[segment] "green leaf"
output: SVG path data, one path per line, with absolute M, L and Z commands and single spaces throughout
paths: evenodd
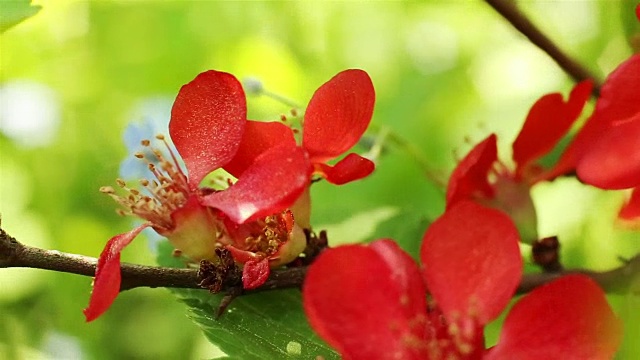
M 624 319 L 624 336 L 622 344 L 616 357 L 616 359 L 630 359 L 637 358 L 638 354 L 640 354 L 640 345 L 637 341 L 640 336 L 640 312 L 637 311 L 640 307 L 640 299 L 632 291 L 627 294 L 622 296 L 617 296 L 611 295 L 607 297 L 614 307 L 617 305 L 618 315 L 621 319 Z
M 222 294 L 213 295 L 203 290 L 189 289 L 173 289 L 174 294 L 189 307 L 188 316 L 199 325 L 208 339 L 233 359 L 313 359 L 320 355 L 325 359 L 336 359 L 340 357 L 315 334 L 309 326 L 302 308 L 301 292 L 297 289 L 278 290 L 242 296 L 234 300 L 221 317 L 216 320 L 216 313 Z M 164 266 L 180 266 L 180 261 L 170 256 L 172 248 L 166 241 L 160 245 L 158 262 Z
M 22 21 L 34 15 L 41 10 L 41 6 L 37 6 L 31 5 L 31 0 L 0 0 L 0 33 L 1 33 L 16 25 Z

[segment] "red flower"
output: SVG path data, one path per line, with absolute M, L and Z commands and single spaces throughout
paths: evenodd
M 270 269 L 290 262 L 303 252 L 306 246 L 306 238 L 304 232 L 300 226 L 294 225 L 294 217 L 292 211 L 288 210 L 280 214 L 271 215 L 263 219 L 243 224 L 237 224 L 225 218 L 225 231 L 216 241 L 230 251 L 235 261 L 243 265 L 243 287 L 248 290 L 261 286 L 266 281 L 270 274 Z
M 603 85 L 594 112 L 564 153 L 555 168 L 555 173 L 576 169 L 580 179 L 589 184 L 605 189 L 620 189 L 636 187 L 640 186 L 640 128 L 640 54 L 635 54 L 621 64 L 608 76 Z M 637 18 L 640 20 L 640 4 L 635 9 Z
M 367 128 L 372 117 L 375 99 L 375 92 L 371 80 L 365 71 L 353 69 L 341 72 L 317 89 L 309 103 L 304 116 L 301 146 L 296 145 L 293 129 L 281 123 L 248 121 L 240 146 L 234 158 L 224 166 L 225 170 L 237 177 L 244 174 L 257 156 L 277 144 L 284 154 L 296 154 L 296 160 L 303 153 L 304 164 L 294 169 L 291 165 L 288 170 L 293 177 L 306 177 L 307 181 L 287 184 L 295 194 L 302 193 L 308 188 L 312 175 L 320 175 L 332 183 L 340 185 L 368 176 L 374 169 L 373 162 L 352 152 L 332 166 L 326 163 L 338 157 L 356 144 Z M 297 223 L 308 224 L 308 219 L 296 213 L 308 213 L 308 209 L 304 209 L 306 204 L 302 204 L 299 211 L 294 211 Z M 229 195 L 220 193 L 206 197 L 205 204 L 212 204 L 215 198 L 225 198 Z M 221 208 L 226 214 L 235 214 L 233 209 Z M 301 200 L 308 203 L 308 199 L 304 195 Z
M 120 284 L 120 252 L 147 226 L 170 240 L 186 256 L 195 261 L 214 258 L 214 249 L 221 244 L 217 241 L 229 234 L 222 218 L 229 219 L 236 223 L 263 221 L 265 217 L 276 218 L 299 196 L 308 180 L 308 175 L 303 171 L 308 163 L 302 150 L 274 147 L 256 155 L 235 184 L 224 190 L 200 189 L 199 185 L 206 175 L 228 163 L 236 154 L 246 127 L 246 102 L 243 90 L 236 78 L 227 73 L 208 71 L 199 75 L 190 83 L 182 87 L 173 105 L 169 131 L 171 138 L 187 169 L 189 176 L 185 175 L 167 144 L 170 160 L 157 149 L 151 149 L 157 160 L 157 166 L 148 160 L 153 179 L 141 181 L 145 191 L 128 188 L 121 179 L 117 183 L 130 194 L 125 197 L 118 196 L 111 187 L 103 187 L 102 191 L 109 194 L 127 209 L 127 213 L 145 219 L 145 223 L 126 233 L 118 235 L 109 240 L 98 261 L 92 294 L 88 308 L 84 312 L 88 322 L 95 319 L 109 307 L 119 292 Z M 291 254 L 283 255 L 278 251 L 289 241 L 304 241 L 304 236 L 293 236 L 293 227 L 288 227 L 284 233 L 279 233 L 278 243 L 272 246 L 265 260 L 292 261 Z M 141 153 L 136 157 L 145 158 Z M 143 145 L 150 146 L 146 140 Z
M 536 240 L 535 212 L 529 193 L 530 186 L 541 179 L 542 170 L 535 162 L 550 151 L 570 128 L 580 114 L 591 93 L 592 85 L 591 81 L 584 81 L 575 86 L 566 102 L 559 93 L 548 94 L 539 99 L 532 107 L 520 133 L 513 144 L 513 160 L 517 166 L 514 171 L 498 160 L 496 135 L 492 134 L 473 148 L 459 163 L 451 175 L 447 190 L 447 209 L 462 200 L 471 199 L 492 207 L 501 209 L 511 215 L 521 232 L 525 241 Z
M 640 55 L 634 55 L 624 62 L 608 76 L 600 91 L 600 95 L 593 113 L 568 147 L 552 171 L 550 176 L 564 173 L 576 169 L 580 178 L 587 183 L 606 189 L 617 189 L 634 187 L 640 184 L 640 148 L 637 140 L 640 134 L 640 86 Z
M 622 208 L 618 217 L 623 220 L 637 220 L 640 216 L 640 141 L 640 62 L 640 55 L 636 54 L 632 56 L 617 67 L 607 78 L 601 89 L 594 112 L 566 150 L 556 165 L 546 177 L 550 178 L 575 169 L 581 181 L 603 189 L 623 189 L 634 188 L 630 199 Z M 636 15 L 640 21 L 640 4 L 635 7 Z
M 521 278 L 522 262 L 518 246 L 518 233 L 509 218 L 501 212 L 466 201 L 462 201 L 433 223 L 424 236 L 421 252 L 423 270 L 419 269 L 412 259 L 390 240 L 380 240 L 368 245 L 349 245 L 326 250 L 310 268 L 303 289 L 304 307 L 312 327 L 346 359 L 499 359 L 588 358 L 605 359 L 613 356 L 621 340 L 621 323 L 612 312 L 601 290 L 588 278 L 581 275 L 567 276 L 536 289 L 516 303 L 506 318 L 498 344 L 490 349 L 484 350 L 483 327 L 498 316 L 510 301 Z M 427 300 L 427 288 L 431 297 Z
M 636 188 L 635 193 L 639 191 L 640 183 L 640 55 L 633 55 L 609 75 L 602 87 L 594 112 L 567 148 L 556 165 L 549 173 L 545 174 L 545 178 L 551 178 L 563 173 L 575 170 L 580 180 L 588 184 L 604 189 L 621 189 Z M 640 202 L 637 195 L 631 198 L 630 202 L 621 213 L 623 219 L 631 219 L 631 214 L 639 214 Z M 635 208 L 635 212 L 629 211 L 628 207 Z
M 233 159 L 224 165 L 224 169 L 241 180 L 228 191 L 214 193 L 204 196 L 203 204 L 221 209 L 226 214 L 235 222 L 247 218 L 246 212 L 254 209 L 236 205 L 264 201 L 269 204 L 278 203 L 282 206 L 291 207 L 296 223 L 303 228 L 309 228 L 310 201 L 307 189 L 314 174 L 325 177 L 331 183 L 342 184 L 365 177 L 374 170 L 373 162 L 354 153 L 349 154 L 332 167 L 326 163 L 342 154 L 356 144 L 366 129 L 372 117 L 375 95 L 372 83 L 367 73 L 361 70 L 346 70 L 336 75 L 315 92 L 305 112 L 301 147 L 297 145 L 293 129 L 280 122 L 269 122 L 247 121 L 240 145 Z M 219 239 L 232 253 L 236 261 L 243 263 L 243 283 L 245 288 L 253 288 L 262 284 L 267 278 L 271 267 L 291 261 L 291 256 L 296 256 L 305 248 L 298 242 L 290 242 L 272 257 L 266 258 L 263 252 L 256 255 L 246 243 L 244 234 L 254 234 L 266 224 L 255 224 L 236 226 L 227 224 L 227 229 L 236 235 Z M 278 175 L 267 172 L 251 177 L 259 182 L 251 184 L 241 182 L 251 170 L 262 170 L 254 165 L 263 155 L 276 152 L 282 157 L 292 158 L 296 162 L 280 169 Z M 250 190 L 265 185 L 270 189 L 286 188 L 287 196 L 276 191 L 262 192 Z M 299 229 L 294 228 L 288 237 L 303 237 Z M 257 213 L 264 217 L 269 213 Z

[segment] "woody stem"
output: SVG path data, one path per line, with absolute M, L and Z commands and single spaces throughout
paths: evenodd
M 0 228 L 0 268 L 21 267 L 42 269 L 88 276 L 94 276 L 97 262 L 96 258 L 27 246 L 19 242 Z M 640 292 L 640 253 L 634 257 L 625 261 L 622 266 L 605 272 L 598 272 L 582 269 L 569 269 L 551 273 L 529 274 L 524 275 L 516 293 L 520 294 L 528 292 L 539 286 L 546 284 L 564 275 L 573 274 L 583 274 L 594 280 L 606 291 L 610 293 L 625 293 L 629 291 Z M 121 291 L 141 287 L 200 288 L 197 269 L 182 269 L 139 265 L 123 263 L 121 267 L 122 280 Z M 308 266 L 301 266 L 292 268 L 273 270 L 266 283 L 251 292 L 297 287 L 302 285 Z M 242 284 L 227 284 L 223 291 Z
M 593 95 L 598 96 L 600 90 L 601 84 L 591 72 L 577 61 L 573 59 L 563 51 L 543 33 L 524 15 L 519 11 L 513 0 L 484 0 L 515 28 L 526 37 L 535 45 L 546 53 L 570 76 L 577 82 L 589 79 L 594 81 Z

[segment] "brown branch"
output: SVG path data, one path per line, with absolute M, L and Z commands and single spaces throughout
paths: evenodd
M 624 262 L 623 266 L 607 271 L 599 272 L 583 269 L 578 269 L 564 270 L 556 272 L 547 272 L 536 274 L 526 274 L 523 278 L 517 290 L 519 294 L 526 293 L 541 285 L 548 283 L 562 276 L 573 274 L 581 274 L 589 277 L 600 285 L 600 287 L 608 293 L 615 293 L 622 294 L 631 291 L 635 293 L 640 293 L 640 254 Z
M 0 267 L 20 267 L 35 268 L 70 273 L 87 276 L 94 276 L 97 262 L 95 258 L 52 250 L 47 250 L 24 245 L 13 238 L 0 228 Z M 147 266 L 122 263 L 121 268 L 122 278 L 121 291 L 139 287 L 161 287 L 192 288 L 197 282 L 197 269 L 183 269 Z
M 594 81 L 593 95 L 598 96 L 600 90 L 601 84 L 591 72 L 575 60 L 570 57 L 557 46 L 545 35 L 525 16 L 518 10 L 513 0 L 487 0 L 485 1 L 515 28 L 530 40 L 534 44 L 546 53 L 568 74 L 577 82 L 589 79 Z
M 0 228 L 0 268 L 19 267 L 37 268 L 88 276 L 94 276 L 97 259 L 89 257 L 50 250 L 39 249 L 21 244 Z M 627 261 L 621 266 L 612 270 L 600 272 L 578 269 L 561 271 L 553 273 L 525 274 L 516 293 L 520 294 L 528 292 L 537 287 L 550 282 L 564 275 L 573 274 L 582 274 L 588 276 L 598 283 L 604 290 L 610 293 L 625 293 L 630 290 L 636 292 L 640 291 L 640 254 Z M 121 291 L 139 287 L 202 288 L 199 284 L 198 269 L 181 269 L 138 265 L 123 263 L 121 267 L 122 280 Z M 251 292 L 285 288 L 300 287 L 306 274 L 307 266 L 302 266 L 273 271 L 265 284 Z M 223 291 L 236 287 L 242 284 L 225 284 Z
M 97 262 L 96 258 L 50 250 L 41 249 L 25 245 L 19 242 L 0 228 L 0 268 L 19 267 L 42 269 L 94 277 Z M 186 269 L 150 266 L 121 263 L 121 291 L 139 287 L 200 288 L 199 284 L 198 269 Z M 257 291 L 300 286 L 306 273 L 306 267 L 273 272 L 265 284 L 260 287 Z

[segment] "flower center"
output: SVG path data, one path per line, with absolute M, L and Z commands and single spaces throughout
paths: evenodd
M 283 215 L 278 214 L 265 217 L 264 220 L 256 221 L 255 225 L 259 230 L 250 234 L 245 239 L 246 250 L 257 253 L 262 253 L 268 256 L 275 254 L 278 250 L 280 245 L 288 241 L 290 229 L 288 229 Z
M 190 193 L 186 176 L 180 167 L 177 159 L 163 135 L 157 135 L 156 139 L 162 141 L 170 156 L 166 157 L 161 150 L 151 146 L 151 142 L 147 139 L 140 142 L 146 151 L 136 153 L 135 157 L 147 163 L 147 167 L 153 176 L 148 179 L 143 179 L 139 181 L 144 190 L 142 191 L 129 187 L 123 179 L 116 179 L 117 185 L 127 193 L 123 196 L 117 194 L 112 186 L 103 186 L 100 191 L 109 195 L 124 208 L 117 211 L 121 215 L 134 215 L 152 223 L 154 227 L 166 230 L 170 229 L 174 226 L 171 213 L 184 205 Z
M 230 222 L 226 222 L 225 227 L 226 236 L 222 236 L 217 240 L 224 245 L 228 245 L 237 250 L 244 253 L 252 253 L 261 257 L 268 257 L 273 260 L 277 258 L 273 255 L 279 256 L 278 252 L 283 244 L 289 242 L 293 226 L 293 214 L 288 210 L 282 213 L 271 215 L 266 217 L 249 223 L 241 224 L 237 224 Z

